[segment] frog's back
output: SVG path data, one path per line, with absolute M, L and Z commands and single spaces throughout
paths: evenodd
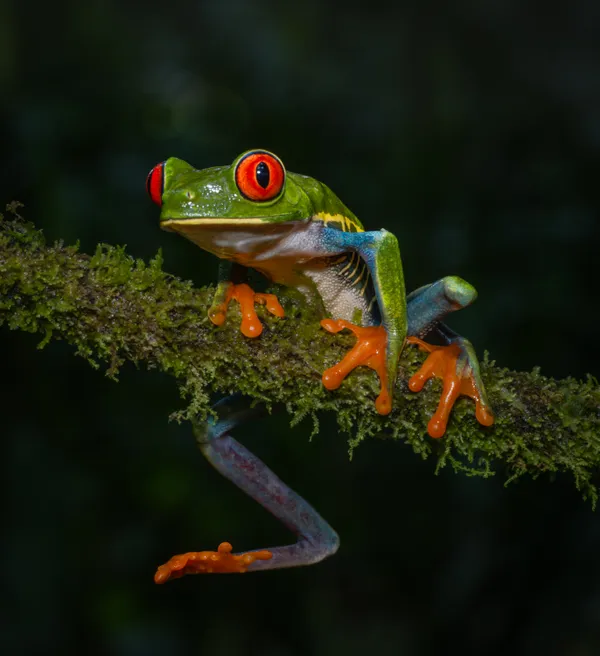
M 363 232 L 364 228 L 358 218 L 341 201 L 328 186 L 308 176 L 288 172 L 288 176 L 293 177 L 294 181 L 308 196 L 315 211 L 312 220 L 325 223 L 328 227 L 346 232 Z

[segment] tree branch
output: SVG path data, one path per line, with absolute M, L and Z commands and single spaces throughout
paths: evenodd
M 147 264 L 126 254 L 123 248 L 100 245 L 92 257 L 78 252 L 77 246 L 47 245 L 41 233 L 17 214 L 19 205 L 13 202 L 0 222 L 0 325 L 42 334 L 41 348 L 52 339 L 64 339 L 95 368 L 106 362 L 108 376 L 115 378 L 126 360 L 164 371 L 176 377 L 187 405 L 175 414 L 176 419 L 207 418 L 212 394 L 240 392 L 267 405 L 283 404 L 296 423 L 310 414 L 318 431 L 317 413 L 333 409 L 341 429 L 349 434 L 351 450 L 364 438 L 377 435 L 405 441 L 422 457 L 436 456 L 438 469 L 449 463 L 455 470 L 486 477 L 494 474 L 493 468 L 503 467 L 509 482 L 527 473 L 534 477 L 547 472 L 571 472 L 578 490 L 595 505 L 597 498 L 596 478 L 600 461 L 600 385 L 590 376 L 584 383 L 571 378 L 558 381 L 540 375 L 538 371 L 523 373 L 500 368 L 484 357 L 482 373 L 496 417 L 495 426 L 483 429 L 475 420 L 473 403 L 463 398 L 457 403 L 444 438 L 436 441 L 426 435 L 426 425 L 437 404 L 441 388 L 437 381 L 430 382 L 419 395 L 409 392 L 406 381 L 425 357 L 416 348 L 406 348 L 400 363 L 393 413 L 384 418 L 373 409 L 378 386 L 375 374 L 366 368 L 354 372 L 336 393 L 327 392 L 320 383 L 321 372 L 339 359 L 354 340 L 350 336 L 329 334 L 319 328 L 318 318 L 299 293 L 284 288 L 277 291 L 287 315 L 283 320 L 261 313 L 265 329 L 261 337 L 252 341 L 241 335 L 235 307 L 223 328 L 215 328 L 206 317 L 214 289 L 209 287 L 199 289 L 164 272 L 160 253 Z

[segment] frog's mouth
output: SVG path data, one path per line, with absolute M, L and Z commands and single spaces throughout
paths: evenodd
M 285 244 L 296 235 L 303 233 L 310 222 L 290 220 L 266 220 L 259 218 L 229 218 L 207 217 L 208 218 L 164 219 L 160 224 L 162 229 L 178 233 L 202 248 L 222 258 L 231 259 L 241 258 L 245 261 L 259 257 L 266 258 L 280 255 Z
M 239 218 L 217 217 L 207 217 L 205 218 L 167 219 L 161 220 L 160 227 L 165 230 L 183 233 L 192 232 L 202 228 L 213 228 L 217 226 L 221 226 L 225 228 L 231 226 L 266 226 L 273 225 L 273 223 L 260 218 Z

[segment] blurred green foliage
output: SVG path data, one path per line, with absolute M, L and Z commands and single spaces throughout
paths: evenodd
M 43 2 L 0 2 L 0 141 L 3 150 L 0 201 L 23 200 L 27 214 L 51 239 L 80 240 L 83 251 L 93 252 L 98 242 L 125 244 L 132 255 L 146 259 L 163 247 L 166 269 L 202 285 L 215 279 L 216 262 L 193 245 L 158 231 L 156 210 L 144 195 L 145 174 L 157 162 L 173 154 L 201 167 L 228 162 L 247 147 L 265 147 L 279 154 L 288 168 L 326 181 L 369 228 L 388 228 L 398 236 L 410 289 L 448 274 L 462 275 L 480 290 L 478 303 L 451 324 L 505 366 L 523 371 L 538 365 L 551 376 L 599 374 L 598 297 L 600 118 L 598 3 L 588 0 L 542 7 L 532 2 L 384 2 L 375 6 L 307 0 L 301 4 L 259 0 L 132 2 L 109 0 Z M 210 469 L 197 452 L 189 428 L 165 421 L 181 404 L 175 384 L 165 376 L 129 367 L 115 386 L 59 343 L 37 352 L 37 337 L 3 331 L 0 346 L 3 368 L 3 597 L 0 650 L 4 654 L 263 654 L 441 654 L 451 646 L 463 653 L 592 655 L 600 651 L 600 522 L 566 480 L 524 482 L 505 490 L 498 481 L 433 474 L 433 466 L 394 442 L 372 440 L 359 448 L 350 464 L 333 419 L 324 416 L 320 436 L 308 444 L 306 423 L 292 429 L 277 416 L 243 431 L 240 437 L 322 513 L 340 533 L 343 545 L 336 557 L 310 569 L 237 577 L 191 577 L 158 589 L 151 584 L 154 567 L 176 551 L 209 548 L 226 538 L 238 549 L 284 543 L 290 537 L 269 516 Z

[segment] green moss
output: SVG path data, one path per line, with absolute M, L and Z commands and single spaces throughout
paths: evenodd
M 406 381 L 425 356 L 414 348 L 406 348 L 401 359 L 393 412 L 385 418 L 376 413 L 373 402 L 379 390 L 375 373 L 365 368 L 357 371 L 334 393 L 327 392 L 320 383 L 321 371 L 341 358 L 354 339 L 348 335 L 332 335 L 320 329 L 316 313 L 295 290 L 277 289 L 287 317 L 280 320 L 258 309 L 266 329 L 256 341 L 244 338 L 239 331 L 239 313 L 234 306 L 223 328 L 215 328 L 206 318 L 214 287 L 197 289 L 163 271 L 161 253 L 148 263 L 131 258 L 123 248 L 100 245 L 92 257 L 78 252 L 77 246 L 46 245 L 42 233 L 18 217 L 18 205 L 12 204 L 0 224 L 0 323 L 15 329 L 41 334 L 40 348 L 53 339 L 63 339 L 93 366 L 106 365 L 106 374 L 116 379 L 121 366 L 127 361 L 168 372 L 177 378 L 185 404 L 174 416 L 180 420 L 209 416 L 211 394 L 239 392 L 269 405 L 284 404 L 294 423 L 310 416 L 317 431 L 319 412 L 335 411 L 340 429 L 348 433 L 351 451 L 365 438 L 379 436 L 403 441 L 422 457 L 436 457 L 438 469 L 449 464 L 455 471 L 487 477 L 501 469 L 509 482 L 527 473 L 534 477 L 551 472 L 571 472 L 578 489 L 595 504 L 598 496 L 595 480 L 600 462 L 600 387 L 595 379 L 557 381 L 543 376 L 536 370 L 528 373 L 509 371 L 484 358 L 481 370 L 497 420 L 492 428 L 483 428 L 475 421 L 473 403 L 463 398 L 457 403 L 445 437 L 436 441 L 426 436 L 426 424 L 438 402 L 441 386 L 434 380 L 419 395 L 409 392 Z

